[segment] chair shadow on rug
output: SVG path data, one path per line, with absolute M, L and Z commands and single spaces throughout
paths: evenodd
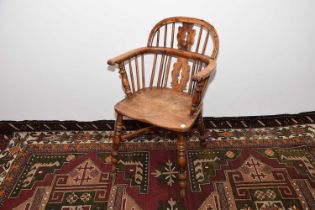
M 200 134 L 200 146 L 206 147 L 205 137 L 206 138 L 204 125 L 202 115 L 202 101 L 210 78 L 215 70 L 219 44 L 217 33 L 213 26 L 205 21 L 199 19 L 186 17 L 172 17 L 163 20 L 156 24 L 151 31 L 149 37 L 146 47 L 136 49 L 123 54 L 112 59 L 108 60 L 108 64 L 119 68 L 122 84 L 126 97 L 115 105 L 115 110 L 117 115 L 113 140 L 113 145 L 111 155 L 111 159 L 113 170 L 115 170 L 118 162 L 118 150 L 121 142 L 150 132 L 158 128 L 167 130 L 176 133 L 177 137 L 177 162 L 179 167 L 178 182 L 181 198 L 185 198 L 186 182 L 186 164 L 185 143 L 187 134 L 195 124 Z M 123 116 L 148 124 L 149 126 L 127 134 L 122 135 Z M 212 42 L 208 40 L 212 37 Z

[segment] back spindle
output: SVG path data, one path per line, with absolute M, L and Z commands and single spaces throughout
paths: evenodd
M 160 64 L 159 72 L 158 76 L 157 87 L 161 87 L 161 83 L 160 85 L 161 81 L 161 78 L 164 67 L 164 63 L 165 55 L 164 53 L 161 57 Z
M 171 41 L 171 48 L 173 48 L 174 44 L 175 28 L 175 22 L 172 23 L 172 28 Z
M 201 55 L 202 53 L 204 56 L 208 42 L 209 36 L 209 32 L 208 30 L 206 36 L 203 47 Z
M 164 83 L 164 87 L 167 87 L 168 78 L 169 74 L 169 71 L 171 66 L 172 60 L 172 56 L 169 56 L 166 68 L 165 76 Z
M 160 33 L 160 28 L 157 32 L 157 35 L 156 46 L 159 47 Z
M 167 24 L 165 24 L 164 29 L 164 47 L 168 46 L 167 45 Z
M 141 64 L 142 68 L 141 66 L 142 72 L 142 88 L 145 88 L 145 69 L 144 60 L 144 56 L 142 53 L 141 58 Z
M 152 70 L 151 73 L 152 71 L 151 76 L 150 83 L 150 87 L 154 86 L 153 85 L 153 82 L 155 74 L 156 65 L 157 59 L 157 54 L 154 54 L 154 58 Z
M 199 32 L 198 39 L 196 43 L 196 48 L 195 52 L 198 53 L 199 49 L 199 47 L 202 35 L 203 29 L 203 28 L 201 25 Z
M 141 89 L 140 84 L 139 68 L 138 65 L 138 56 L 136 56 L 135 59 L 136 72 L 137 80 L 137 90 Z
M 133 94 L 135 92 L 134 77 L 132 67 L 131 61 L 129 58 L 128 62 L 129 68 L 129 73 L 132 87 Z

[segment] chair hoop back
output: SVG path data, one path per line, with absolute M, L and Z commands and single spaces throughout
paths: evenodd
M 216 59 L 217 57 L 219 46 L 219 41 L 217 33 L 214 27 L 209 23 L 203 20 L 195 18 L 185 17 L 173 17 L 162 20 L 155 25 L 151 31 L 149 37 L 147 44 L 148 47 L 162 47 L 173 48 L 192 52 L 197 53 L 208 56 L 212 59 Z M 212 39 L 212 44 L 208 42 L 209 40 L 210 35 Z

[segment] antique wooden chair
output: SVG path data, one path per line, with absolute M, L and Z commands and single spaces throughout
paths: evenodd
M 181 198 L 185 197 L 186 181 L 186 172 L 185 135 L 190 131 L 194 124 L 196 124 L 200 134 L 200 145 L 205 148 L 205 134 L 202 113 L 202 100 L 210 77 L 215 69 L 216 65 L 215 61 L 217 57 L 219 45 L 218 37 L 216 31 L 212 25 L 200 19 L 185 17 L 171 17 L 163 20 L 156 24 L 151 31 L 149 37 L 146 47 L 140 48 L 130 51 L 107 61 L 109 65 L 117 65 L 121 78 L 123 87 L 126 97 L 115 105 L 115 110 L 117 115 L 113 140 L 113 145 L 111 155 L 111 160 L 114 171 L 118 162 L 118 150 L 121 142 L 137 136 L 149 133 L 152 129 L 159 128 L 165 129 L 177 133 L 177 151 L 179 171 L 178 182 Z M 150 126 L 122 136 L 122 130 L 123 116 L 149 124 Z M 213 42 L 208 42 L 210 36 Z

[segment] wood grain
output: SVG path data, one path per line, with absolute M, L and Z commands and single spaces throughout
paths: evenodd
M 192 105 L 192 97 L 189 95 L 184 93 L 178 92 L 168 88 L 147 88 L 139 91 L 134 94 L 129 98 L 124 99 L 115 105 L 115 110 L 119 113 L 130 118 L 151 124 L 156 126 L 174 131 L 184 132 L 190 130 L 196 119 L 198 115 L 191 115 L 190 113 Z
M 202 101 L 210 78 L 216 67 L 216 60 L 219 48 L 219 41 L 216 30 L 211 24 L 199 19 L 186 17 L 171 17 L 163 20 L 156 24 L 151 31 L 148 39 L 147 46 L 130 51 L 108 60 L 108 65 L 118 65 L 122 83 L 126 97 L 115 105 L 115 109 L 117 116 L 115 128 L 115 132 L 113 137 L 112 160 L 113 169 L 115 169 L 118 161 L 118 151 L 121 140 L 125 141 L 150 132 L 154 129 L 165 129 L 177 133 L 177 162 L 179 167 L 178 180 L 178 184 L 181 198 L 185 198 L 186 184 L 186 161 L 185 137 L 194 125 L 196 125 L 200 134 L 200 143 L 202 147 L 206 147 L 206 137 L 202 115 Z M 140 129 L 122 136 L 121 132 L 123 115 L 124 116 L 149 124 L 149 127 Z M 213 44 L 212 49 L 208 50 L 210 37 Z M 148 85 L 145 82 L 145 77 L 146 73 L 149 77 Z M 129 69 L 129 79 L 128 77 L 125 68 Z M 151 55 L 152 59 L 146 58 Z M 141 58 L 141 63 L 137 60 Z M 132 67 L 134 62 L 135 69 Z M 169 78 L 173 81 L 168 82 Z M 202 36 L 204 32 L 206 36 Z M 130 88 L 131 83 L 132 92 Z

